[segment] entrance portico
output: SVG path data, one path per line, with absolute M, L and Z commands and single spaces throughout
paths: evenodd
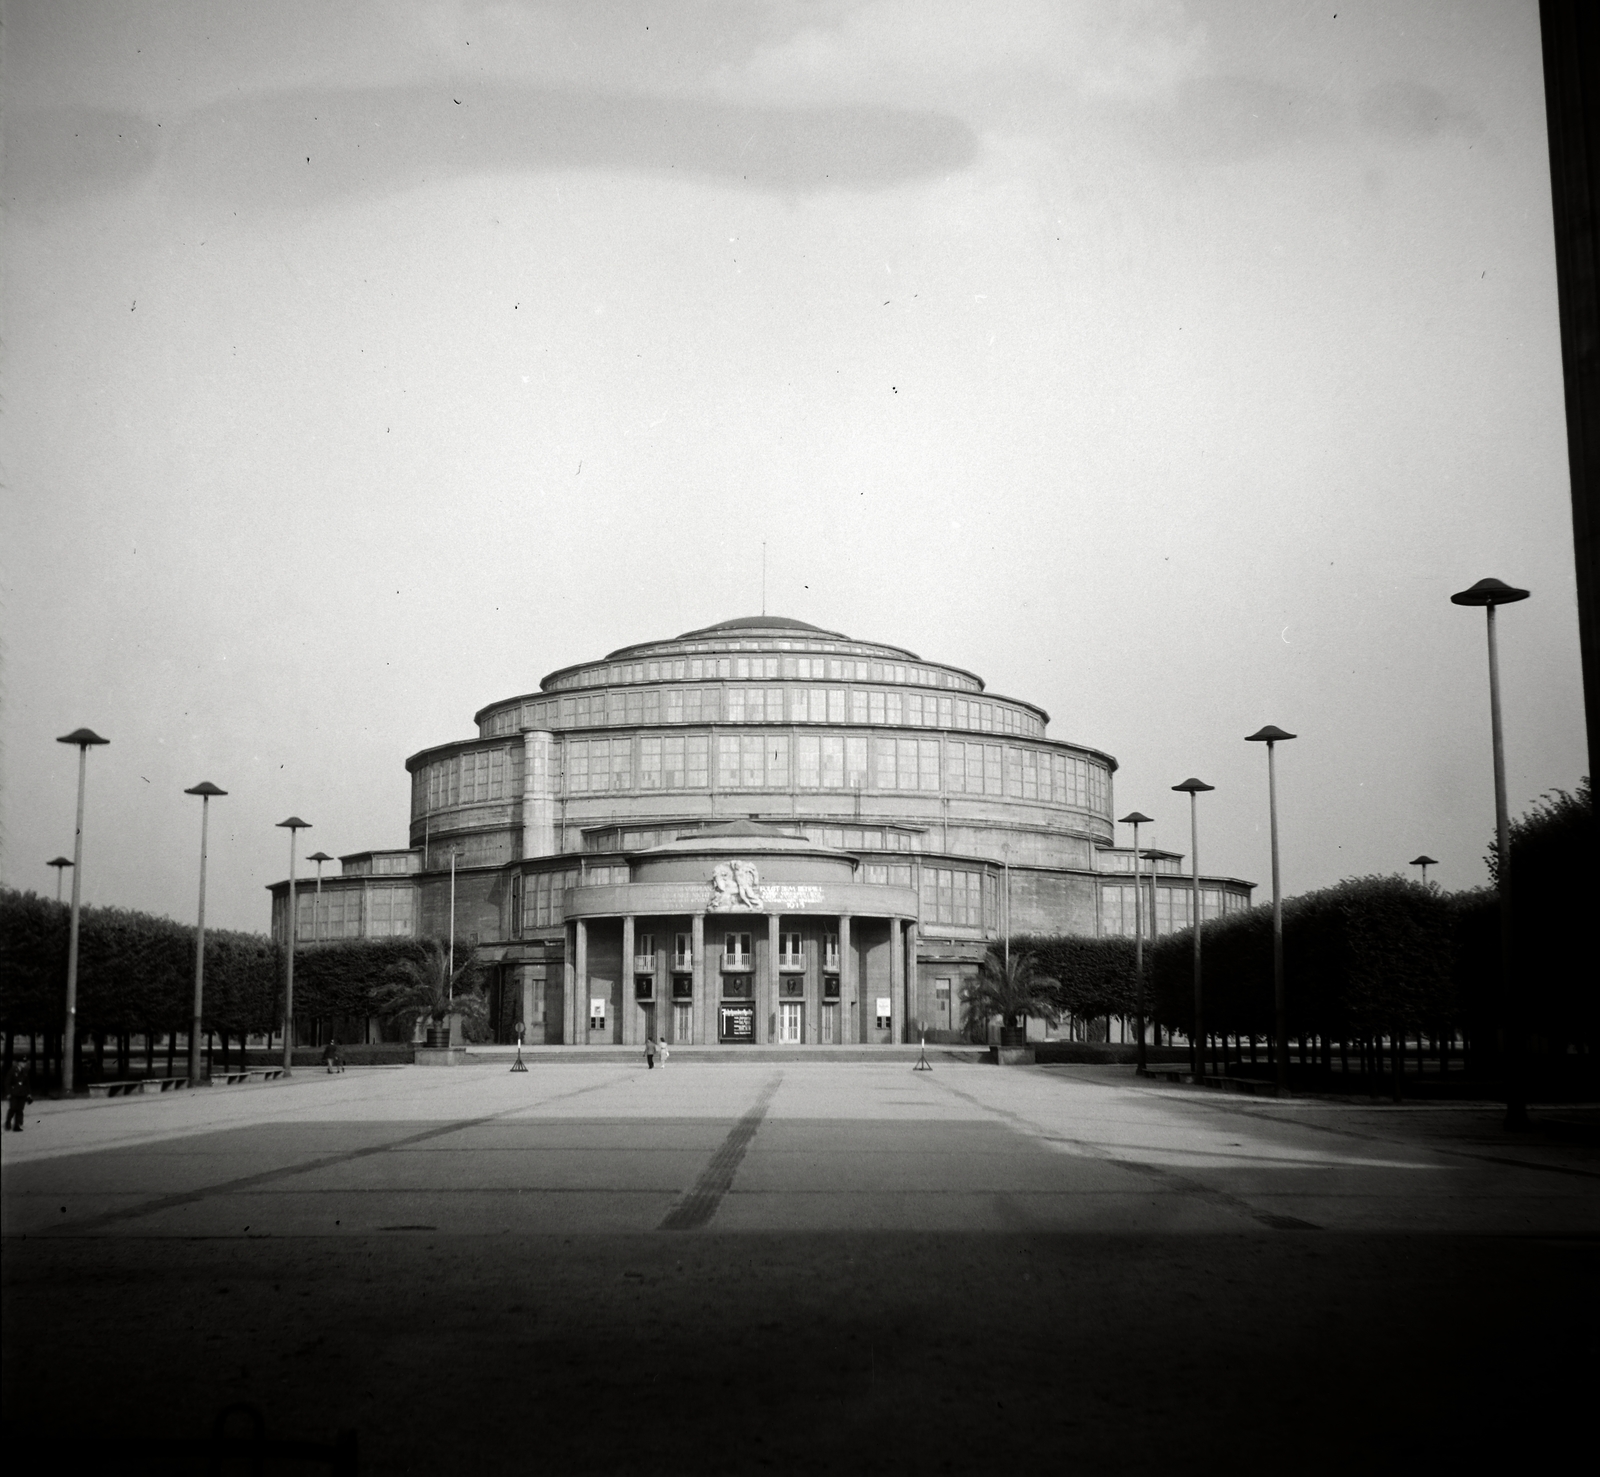
M 563 1032 L 566 1042 L 641 1045 L 648 1034 L 671 1043 L 781 1045 L 885 1043 L 912 1039 L 907 984 L 915 975 L 917 893 L 908 887 L 858 881 L 859 860 L 772 826 L 736 821 L 635 853 L 626 882 L 568 888 L 562 901 L 567 923 Z

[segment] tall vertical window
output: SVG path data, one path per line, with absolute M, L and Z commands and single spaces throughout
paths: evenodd
M 766 768 L 764 783 L 769 787 L 790 788 L 790 740 L 788 735 L 767 735 L 764 741 Z
M 795 782 L 797 787 L 803 789 L 816 789 L 821 787 L 821 737 L 813 734 L 801 734 L 795 738 Z
M 739 739 L 735 736 L 719 736 L 717 740 L 717 784 L 719 789 L 727 789 L 738 788 L 740 781 L 739 758 Z
M 868 783 L 868 742 L 866 736 L 845 736 L 845 760 L 846 770 L 845 779 L 847 788 L 866 788 Z
M 663 740 L 658 737 L 643 737 L 640 741 L 640 759 L 639 782 L 641 789 L 661 789 L 663 782 L 662 750 Z

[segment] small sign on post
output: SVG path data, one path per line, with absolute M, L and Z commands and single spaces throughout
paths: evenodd
M 519 1020 L 515 1024 L 514 1029 L 517 1040 L 517 1055 L 510 1072 L 526 1072 L 527 1068 L 522 1058 L 522 1045 L 525 1028 L 525 1023 Z

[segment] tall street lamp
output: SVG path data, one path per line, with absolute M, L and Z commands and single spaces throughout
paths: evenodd
M 189 1083 L 192 1088 L 200 1084 L 200 1040 L 202 1024 L 205 918 L 205 889 L 209 798 L 228 794 L 207 780 L 194 787 L 186 789 L 183 793 L 202 797 L 202 817 L 197 928 L 192 1021 L 189 1048 Z
M 1202 946 L 1201 942 L 1203 914 L 1201 900 L 1196 798 L 1198 793 L 1212 791 L 1215 787 L 1192 777 L 1171 788 L 1175 791 L 1188 793 L 1191 803 L 1191 859 L 1192 881 L 1193 969 L 1193 1006 L 1194 1038 L 1191 1044 L 1191 1069 L 1197 1077 L 1203 1074 L 1203 1055 Z
M 321 911 L 320 904 L 322 869 L 324 863 L 333 860 L 331 856 L 320 850 L 311 854 L 307 859 L 317 864 L 316 887 L 313 915 L 313 942 L 320 941 L 320 929 Z
M 74 867 L 73 860 L 62 856 L 58 856 L 46 864 L 55 869 L 57 874 L 57 900 L 58 905 L 62 900 L 63 869 Z
M 285 1077 L 292 1075 L 292 1057 L 294 1041 L 293 996 L 295 944 L 297 928 L 295 896 L 295 867 L 296 833 L 299 829 L 309 828 L 310 824 L 294 815 L 276 825 L 290 830 L 290 861 L 287 918 L 286 986 L 284 1020 L 283 1068 Z
M 1425 854 L 1421 854 L 1408 864 L 1421 867 L 1421 879 L 1425 886 L 1427 882 L 1427 868 L 1431 865 L 1437 865 L 1437 860 Z
M 1245 739 L 1251 742 L 1264 742 L 1267 746 L 1269 777 L 1269 803 L 1273 905 L 1273 951 L 1276 1064 L 1275 1078 L 1277 1091 L 1282 1094 L 1287 1092 L 1288 1028 L 1283 966 L 1282 916 L 1275 776 L 1275 742 L 1292 740 L 1297 736 L 1269 724 Z
M 1133 829 L 1136 942 L 1136 987 L 1137 1073 L 1144 1074 L 1147 1066 L 1144 1037 L 1145 1021 L 1145 999 L 1142 938 L 1142 886 L 1140 869 L 1139 830 L 1140 825 L 1153 823 L 1152 818 L 1135 811 L 1120 819 L 1119 824 L 1130 824 Z
M 79 748 L 79 761 L 70 921 L 64 1038 L 62 1052 L 62 1090 L 69 1092 L 73 1090 L 76 1037 L 76 1014 L 83 824 L 87 750 L 91 747 L 109 744 L 108 740 L 84 727 L 60 738 L 56 742 L 75 745 Z
M 1501 917 L 1501 1006 L 1507 1128 L 1518 1129 L 1527 1125 L 1526 1097 L 1521 1068 L 1521 1004 L 1513 979 L 1513 933 L 1510 875 L 1511 865 L 1496 631 L 1496 606 L 1525 600 L 1531 592 L 1509 586 L 1496 579 L 1487 578 L 1450 597 L 1452 603 L 1464 606 L 1483 606 L 1486 611 L 1499 890 Z

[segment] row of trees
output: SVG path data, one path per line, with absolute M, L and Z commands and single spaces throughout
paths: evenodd
M 385 1037 L 407 1040 L 419 1016 L 443 1017 L 447 1004 L 464 1017 L 469 1030 L 487 1014 L 481 990 L 481 967 L 470 944 L 457 943 L 452 973 L 448 943 L 429 939 L 374 939 L 342 942 L 296 951 L 295 1008 L 297 1024 L 374 1019 Z M 78 982 L 79 1036 L 123 1043 L 131 1034 L 151 1038 L 187 1032 L 191 1028 L 195 954 L 195 927 L 121 908 L 81 909 Z M 68 950 L 69 908 L 34 893 L 0 888 L 0 1027 L 8 1037 L 60 1033 Z M 207 929 L 202 1030 L 223 1040 L 270 1035 L 282 1030 L 285 963 L 282 950 L 265 935 Z
M 1399 1035 L 1491 1039 L 1506 1015 L 1499 977 L 1499 897 L 1492 888 L 1451 894 L 1405 877 L 1356 877 L 1285 901 L 1283 913 L 1286 992 L 1291 1037 L 1346 1040 Z M 1592 1050 L 1600 1036 L 1600 994 L 1593 986 L 1592 942 L 1581 922 L 1599 889 L 1600 854 L 1594 844 L 1592 796 L 1587 779 L 1575 794 L 1554 792 L 1512 826 L 1512 897 L 1517 964 L 1515 1003 L 1535 1051 Z M 1037 937 L 1012 939 L 1013 968 L 1030 977 L 1035 1016 L 1134 1017 L 1137 1012 L 1135 946 L 1130 938 Z M 1204 924 L 1202 935 L 1204 1008 L 1209 1033 L 1270 1039 L 1274 1029 L 1271 909 L 1265 905 Z M 1193 932 L 1186 930 L 1146 944 L 1146 1019 L 1170 1031 L 1189 1032 L 1193 1023 Z M 969 1016 L 1006 997 L 996 986 L 997 959 L 988 965 L 970 1001 Z M 1491 872 L 1498 876 L 1498 859 L 1490 849 Z

